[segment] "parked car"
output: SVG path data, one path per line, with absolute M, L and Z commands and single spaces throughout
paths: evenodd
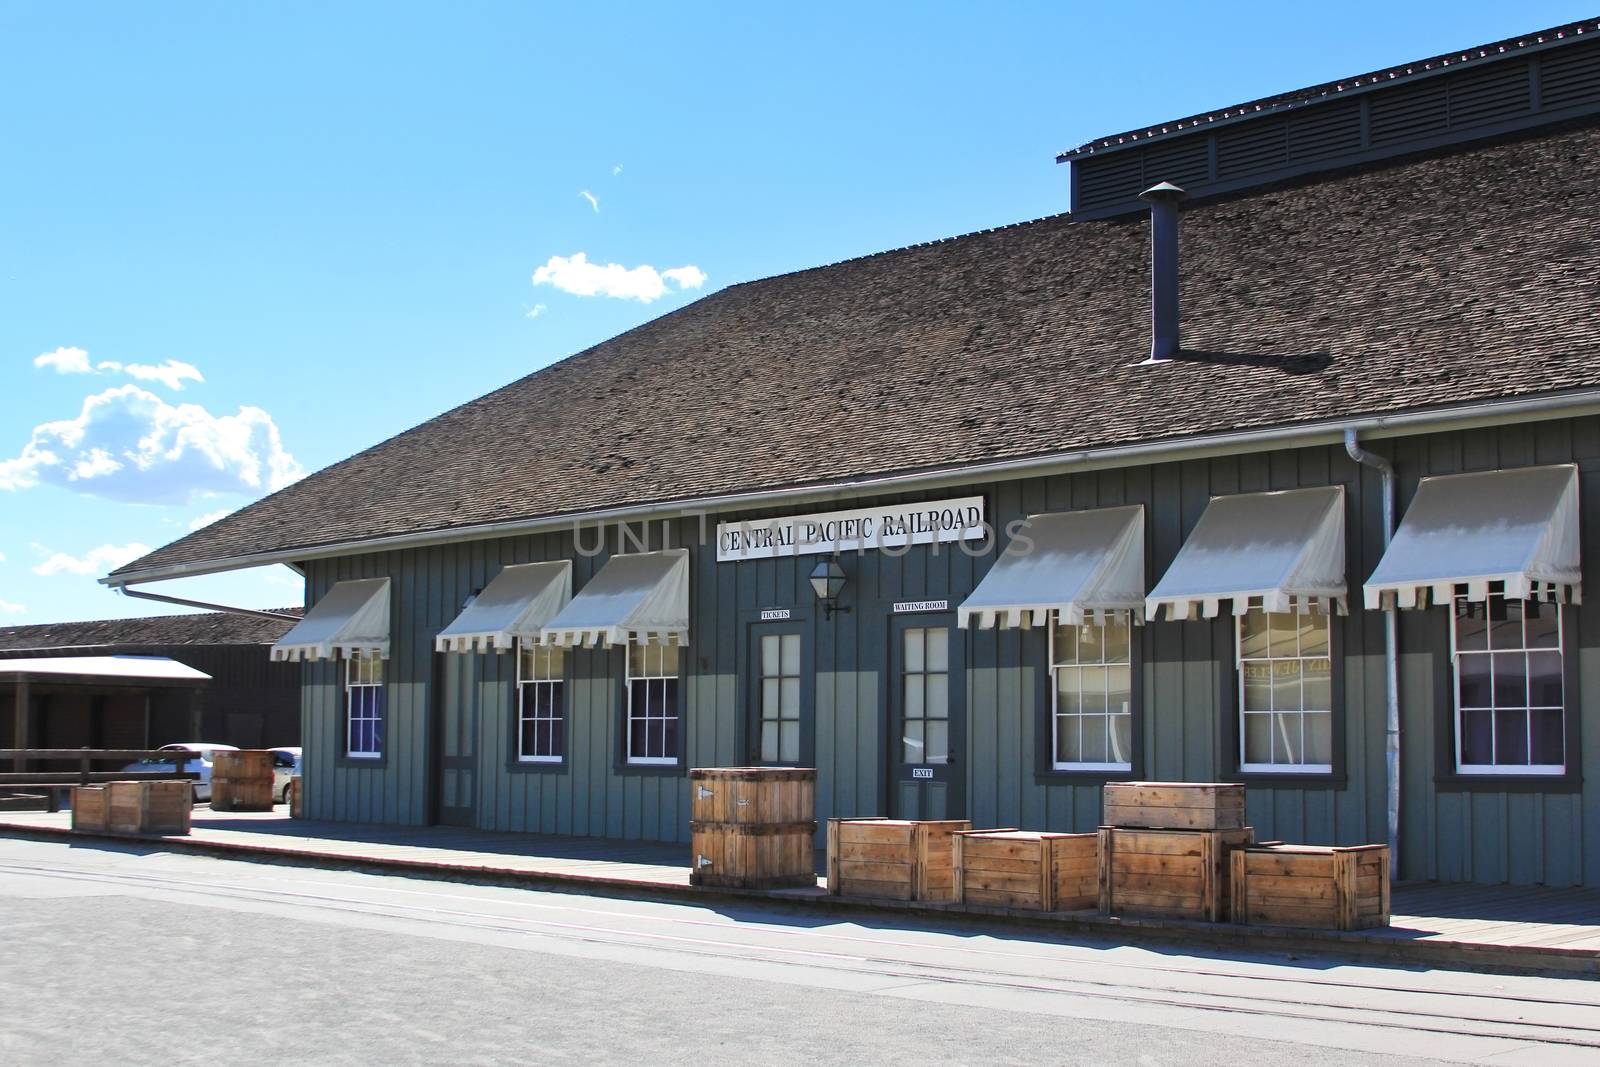
M 199 777 L 194 786 L 195 800 L 209 800 L 211 796 L 211 785 L 213 754 L 216 750 L 236 751 L 237 747 L 232 745 L 201 742 L 181 742 L 162 746 L 156 751 L 172 751 L 189 750 L 199 753 L 199 759 L 186 762 L 184 768 L 185 773 L 198 773 Z M 163 760 L 156 757 L 149 757 L 123 767 L 126 772 L 176 772 L 176 761 L 171 759 Z
M 287 803 L 289 786 L 294 775 L 301 774 L 302 748 L 291 746 L 274 748 L 270 750 L 273 754 L 273 795 L 276 802 Z

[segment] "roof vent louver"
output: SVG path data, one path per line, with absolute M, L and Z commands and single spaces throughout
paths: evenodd
M 1072 163 L 1072 213 L 1082 220 L 1139 211 L 1139 194 L 1157 182 L 1172 182 L 1201 197 L 1333 168 L 1370 162 L 1600 112 L 1600 22 L 1587 22 L 1463 51 L 1093 142 L 1057 158 Z

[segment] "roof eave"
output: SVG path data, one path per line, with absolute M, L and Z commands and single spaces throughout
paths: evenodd
M 1065 470 L 1133 465 L 1137 463 L 1253 451 L 1342 443 L 1345 431 L 1353 428 L 1369 438 L 1413 435 L 1441 429 L 1464 429 L 1479 425 L 1600 414 L 1600 387 L 1432 408 L 1418 408 L 1246 430 L 1071 451 L 891 475 L 871 476 L 823 484 L 685 499 L 421 531 L 115 572 L 98 580 L 116 590 L 132 584 L 212 574 L 269 565 L 533 533 L 614 521 L 677 517 L 783 503 L 797 505 L 874 492 L 897 492 L 988 480 L 1043 476 Z

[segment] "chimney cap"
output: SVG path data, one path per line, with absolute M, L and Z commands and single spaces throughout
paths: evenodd
M 1163 181 L 1139 194 L 1140 200 L 1153 201 L 1179 201 L 1188 195 L 1185 190 L 1169 182 Z

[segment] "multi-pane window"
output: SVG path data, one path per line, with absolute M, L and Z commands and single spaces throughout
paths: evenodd
M 760 760 L 764 762 L 795 763 L 800 762 L 800 665 L 801 639 L 799 634 L 770 634 L 761 636 Z
M 1456 695 L 1457 768 L 1462 773 L 1558 774 L 1565 770 L 1563 639 L 1559 605 L 1510 599 L 1494 594 L 1485 602 L 1473 603 L 1458 595 L 1453 610 L 1452 641 Z
M 518 657 L 518 759 L 525 762 L 560 762 L 564 756 L 565 701 L 564 696 L 564 649 L 558 646 L 535 645 L 519 649 Z
M 353 654 L 347 659 L 346 690 L 346 752 L 348 756 L 360 758 L 379 758 L 383 753 L 385 709 L 384 660 L 377 652 L 362 651 Z
M 1059 769 L 1131 770 L 1132 732 L 1132 677 L 1130 643 L 1130 620 L 1126 611 L 1110 614 L 1102 625 L 1089 621 L 1077 626 L 1056 622 L 1051 632 L 1051 656 L 1054 685 L 1053 723 L 1054 766 Z
M 919 627 L 903 630 L 902 708 L 903 714 L 902 761 L 908 764 L 946 764 L 949 760 L 950 745 L 949 732 L 949 632 L 947 627 Z
M 1240 755 L 1242 771 L 1326 773 L 1332 771 L 1332 676 L 1330 652 L 1330 619 L 1326 613 L 1275 613 L 1254 606 L 1238 622 L 1238 664 L 1241 706 Z
M 651 764 L 675 764 L 679 758 L 679 672 L 680 648 L 675 645 L 634 641 L 628 644 L 627 659 L 628 712 L 627 758 L 630 763 Z

